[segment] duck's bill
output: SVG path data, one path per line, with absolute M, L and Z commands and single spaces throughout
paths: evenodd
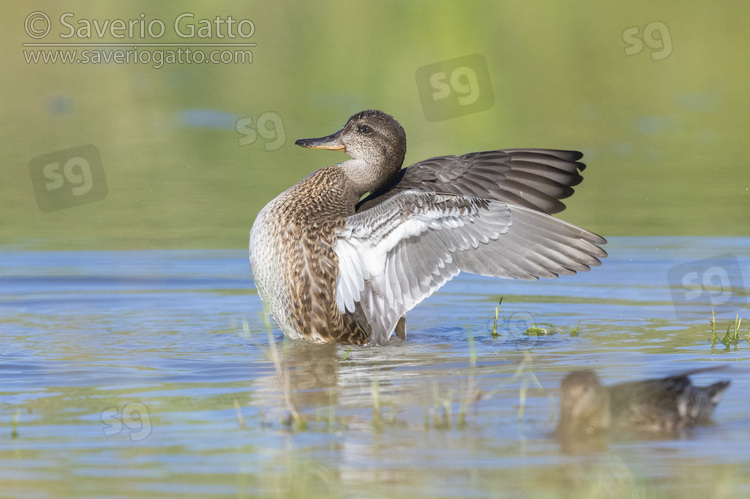
M 307 148 L 312 148 L 345 151 L 345 146 L 341 140 L 341 130 L 326 137 L 319 138 L 303 139 L 298 139 L 294 144 Z

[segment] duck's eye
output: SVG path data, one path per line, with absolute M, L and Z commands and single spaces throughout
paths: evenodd
M 357 131 L 360 133 L 362 133 L 367 134 L 372 132 L 372 128 L 367 125 L 360 125 L 357 127 Z

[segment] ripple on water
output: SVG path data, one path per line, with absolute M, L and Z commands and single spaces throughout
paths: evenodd
M 720 343 L 712 354 L 708 314 L 702 304 L 677 317 L 668 275 L 670 267 L 726 253 L 735 255 L 744 271 L 750 260 L 750 240 L 733 238 L 613 238 L 604 266 L 577 276 L 537 282 L 505 281 L 462 275 L 408 314 L 408 342 L 359 348 L 282 341 L 275 331 L 282 375 L 279 379 L 244 251 L 1 252 L 0 269 L 5 292 L 0 298 L 0 333 L 4 345 L 0 367 L 0 476 L 7 493 L 22 495 L 113 495 L 150 494 L 236 495 L 238 490 L 269 491 L 368 491 L 374 496 L 387 484 L 416 495 L 440 486 L 446 496 L 492 495 L 495 491 L 549 493 L 574 486 L 588 491 L 599 480 L 609 480 L 625 491 L 651 490 L 709 492 L 707 484 L 719 482 L 736 491 L 748 464 L 749 422 L 743 395 L 749 388 L 747 339 L 728 350 Z M 610 443 L 608 451 L 594 456 L 565 456 L 550 435 L 557 419 L 557 388 L 566 371 L 582 368 L 597 369 L 607 384 L 724 363 L 729 369 L 696 376 L 699 385 L 729 377 L 733 382 L 716 414 L 716 425 L 690 431 L 677 439 L 641 439 Z M 284 392 L 308 426 L 291 425 Z M 747 309 L 716 315 L 722 338 L 730 319 Z M 491 336 L 499 297 L 504 297 L 498 313 L 497 337 Z M 84 485 L 67 485 L 70 476 L 83 478 Z M 530 326 L 541 328 L 536 337 L 525 334 Z

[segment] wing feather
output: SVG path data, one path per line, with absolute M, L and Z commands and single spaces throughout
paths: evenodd
M 455 195 L 406 189 L 371 207 L 347 218 L 344 227 L 337 235 L 334 246 L 339 262 L 336 296 L 337 305 L 342 312 L 353 313 L 358 302 L 373 332 L 372 341 L 382 342 L 388 339 L 399 318 L 461 271 L 497 277 L 526 279 L 551 278 L 587 270 L 607 254 L 599 245 L 607 243 L 599 236 L 535 210 L 499 201 L 459 194 Z
M 581 152 L 574 151 L 535 149 L 506 149 L 471 153 L 458 156 L 441 156 L 428 159 L 401 170 L 393 181 L 374 192 L 358 204 L 357 211 L 363 211 L 385 201 L 400 192 L 413 189 L 439 193 L 474 196 L 502 201 L 550 214 L 564 210 L 565 206 L 560 200 L 571 196 L 574 192 L 573 186 L 579 185 L 583 178 L 579 172 L 584 170 L 586 165 L 578 161 L 582 156 Z

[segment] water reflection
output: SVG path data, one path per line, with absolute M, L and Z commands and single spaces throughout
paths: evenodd
M 131 495 L 201 490 L 207 496 L 253 490 L 254 495 L 281 496 L 314 490 L 330 494 L 357 495 L 364 487 L 374 495 L 388 495 L 394 488 L 416 494 L 440 488 L 447 496 L 492 496 L 498 489 L 511 495 L 558 495 L 561 489 L 592 495 L 592 490 L 633 492 L 694 489 L 712 495 L 707 485 L 723 481 L 733 491 L 747 465 L 750 422 L 741 394 L 750 390 L 750 378 L 740 366 L 750 360 L 745 322 L 736 345 L 711 349 L 710 315 L 691 313 L 686 322 L 676 316 L 666 272 L 676 263 L 731 253 L 744 268 L 749 256 L 745 240 L 614 239 L 606 269 L 564 281 L 498 282 L 461 275 L 410 314 L 408 340 L 379 347 L 352 348 L 287 341 L 275 330 L 279 362 L 274 362 L 268 331 L 259 314 L 263 310 L 247 272 L 246 251 L 40 252 L 4 252 L 0 261 L 0 274 L 9 292 L 0 297 L 0 332 L 4 347 L 0 364 L 0 467 L 18 476 L 20 495 L 55 495 L 67 475 L 85 476 L 95 495 Z M 656 438 L 634 433 L 555 440 L 559 383 L 568 371 L 596 368 L 606 386 L 630 380 L 657 378 L 714 363 L 732 363 L 730 392 L 715 412 L 716 425 Z M 717 330 L 722 334 L 733 315 L 716 315 Z M 303 416 L 307 427 L 289 421 L 288 406 Z M 523 324 L 548 331 L 527 337 Z M 497 336 L 490 334 L 500 296 Z M 707 384 L 729 376 L 706 372 Z
M 259 383 L 263 388 L 263 397 L 255 402 L 260 407 L 275 407 L 275 412 L 266 423 L 274 425 L 280 420 L 290 427 L 295 424 L 294 418 L 299 414 L 306 418 L 319 418 L 322 411 L 365 403 L 370 399 L 370 384 L 363 375 L 363 365 L 352 359 L 342 359 L 341 347 L 334 344 L 313 344 L 303 340 L 284 340 L 278 344 L 274 343 L 265 348 L 265 355 L 274 365 L 273 374 L 262 378 Z

